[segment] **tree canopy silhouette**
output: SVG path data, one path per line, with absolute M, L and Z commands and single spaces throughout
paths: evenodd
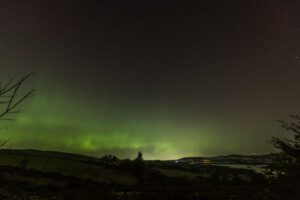
M 281 126 L 286 129 L 290 132 L 293 133 L 293 137 L 286 138 L 282 138 L 273 137 L 271 140 L 272 145 L 281 151 L 281 154 L 279 154 L 279 162 L 272 166 L 270 166 L 272 170 L 279 172 L 277 177 L 275 178 L 275 182 L 273 182 L 271 189 L 278 198 L 279 199 L 300 199 L 300 194 L 299 192 L 300 188 L 300 184 L 299 180 L 300 176 L 300 167 L 299 163 L 300 159 L 300 118 L 299 114 L 297 115 L 290 115 L 290 121 L 284 121 L 280 120 Z
M 284 138 L 282 139 L 274 137 L 270 140 L 274 146 L 275 147 L 279 149 L 286 155 L 292 159 L 294 163 L 298 163 L 300 159 L 300 115 L 292 115 L 290 116 L 291 120 L 290 122 L 287 122 L 280 120 L 281 126 L 294 134 L 292 139 L 288 138 Z

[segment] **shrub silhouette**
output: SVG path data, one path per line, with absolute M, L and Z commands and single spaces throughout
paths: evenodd
M 23 170 L 25 170 L 27 168 L 29 160 L 28 157 L 26 157 L 22 159 L 19 165 L 19 168 Z
M 101 164 L 109 166 L 113 166 L 118 165 L 116 164 L 120 161 L 119 160 L 116 156 L 112 155 L 107 155 L 103 156 L 101 159 L 100 157 L 100 162 Z
M 293 139 L 287 138 L 282 138 L 272 137 L 271 142 L 273 146 L 281 151 L 281 154 L 279 154 L 279 158 L 280 162 L 276 165 L 272 166 L 271 170 L 275 171 L 276 170 L 280 172 L 279 175 L 278 180 L 275 179 L 275 185 L 273 189 L 281 198 L 294 199 L 300 199 L 299 188 L 300 190 L 300 185 L 299 181 L 300 175 L 300 163 L 299 165 L 300 159 L 300 115 L 290 115 L 290 121 L 288 122 L 280 120 L 281 126 L 292 133 L 293 133 Z

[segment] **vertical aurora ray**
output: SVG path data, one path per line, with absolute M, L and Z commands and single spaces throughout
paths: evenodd
M 11 138 L 9 145 L 13 148 L 31 148 L 75 152 L 92 155 L 114 154 L 122 158 L 132 157 L 141 150 L 146 159 L 168 159 L 186 156 L 205 156 L 236 153 L 247 154 L 272 152 L 268 141 L 271 136 L 283 136 L 283 131 L 276 121 L 300 110 L 299 57 L 299 2 L 282 1 L 267 3 L 256 1 L 221 1 L 217 3 L 202 1 L 189 2 L 185 1 L 142 1 L 138 4 L 119 1 L 96 1 L 92 4 L 88 1 L 28 1 L 0 1 L 0 81 L 6 81 L 12 78 L 16 80 L 28 73 L 33 72 L 37 75 L 28 83 L 27 88 L 35 87 L 39 92 L 21 106 L 23 113 L 15 116 L 16 121 L 8 122 L 0 121 L 0 128 L 7 126 L 7 129 L 0 129 L 0 138 Z
M 237 143 L 241 141 L 243 136 L 227 137 L 224 126 L 215 127 L 214 122 L 209 123 L 203 121 L 199 121 L 193 125 L 189 124 L 178 123 L 178 119 L 172 119 L 172 117 L 157 113 L 152 115 L 145 113 L 141 114 L 139 118 L 133 117 L 133 111 L 124 113 L 120 117 L 119 113 L 113 113 L 109 117 L 104 114 L 101 115 L 101 109 L 87 110 L 83 103 L 74 101 L 69 102 L 67 97 L 63 97 L 63 95 L 54 95 L 58 98 L 54 98 L 39 95 L 26 104 L 24 108 L 25 112 L 19 115 L 16 121 L 8 123 L 8 129 L 1 130 L 1 136 L 4 138 L 12 138 L 10 145 L 13 148 L 34 148 L 46 150 L 54 150 L 74 152 L 97 156 L 110 153 L 123 158 L 135 156 L 136 152 L 140 150 L 144 153 L 146 159 L 173 159 L 185 156 L 198 156 L 215 155 L 222 154 L 219 152 L 234 153 L 239 149 L 241 153 L 250 153 L 251 149 L 241 149 L 241 145 Z M 109 107 L 108 103 L 105 107 Z

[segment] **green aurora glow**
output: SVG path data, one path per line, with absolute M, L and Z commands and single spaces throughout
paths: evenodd
M 256 133 L 256 137 L 248 138 L 244 138 L 254 130 L 258 131 L 262 133 L 267 130 L 259 126 L 254 127 L 247 129 L 239 127 L 231 127 L 230 121 L 225 122 L 223 119 L 222 124 L 216 120 L 207 121 L 207 119 L 202 118 L 191 124 L 186 124 L 182 121 L 178 123 L 179 118 L 168 115 L 164 113 L 146 111 L 139 115 L 135 115 L 134 111 L 129 111 L 125 109 L 112 109 L 108 103 L 103 102 L 104 105 L 97 108 L 81 101 L 69 101 L 75 97 L 63 97 L 63 95 L 53 94 L 53 96 L 41 95 L 36 96 L 23 105 L 25 112 L 16 117 L 16 121 L 7 123 L 8 128 L 0 131 L 2 138 L 11 138 L 10 148 L 34 148 L 46 150 L 55 150 L 81 153 L 89 155 L 100 156 L 106 154 L 114 154 L 122 158 L 130 157 L 134 157 L 137 151 L 142 150 L 146 159 L 173 159 L 185 156 L 203 156 L 236 153 L 241 153 L 250 154 L 254 152 L 259 153 L 265 152 L 270 148 L 265 144 L 269 136 L 265 134 L 260 138 Z M 117 113 L 120 110 L 125 113 Z
M 19 1 L 0 1 L 0 81 L 4 82 L 12 78 L 16 80 L 28 73 L 33 72 L 37 74 L 25 85 L 24 89 L 36 88 L 38 93 L 19 107 L 25 112 L 15 116 L 12 122 L 0 121 L 0 128 L 7 126 L 7 129 L 0 129 L 0 139 L 12 138 L 7 147 L 16 148 L 30 148 L 74 152 L 97 156 L 112 154 L 122 158 L 133 157 L 141 150 L 146 159 L 171 159 L 187 156 L 207 156 L 237 153 L 237 154 L 268 153 L 274 150 L 268 142 L 271 136 L 283 136 L 283 131 L 276 121 L 300 110 L 300 75 L 299 6 L 289 1 L 213 1 L 141 1 L 135 2 L 102 0 L 98 1 L 60 1 L 17 0 Z

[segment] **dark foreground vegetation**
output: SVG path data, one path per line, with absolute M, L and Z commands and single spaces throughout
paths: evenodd
M 173 178 L 161 176 L 156 179 L 148 180 L 131 185 L 120 184 L 116 182 L 104 183 L 98 182 L 91 179 L 85 179 L 70 175 L 62 175 L 61 173 L 45 172 L 38 171 L 33 169 L 29 170 L 22 169 L 10 166 L 1 167 L 0 184 L 1 182 L 0 193 L 0 199 L 92 199 L 179 199 L 263 199 L 276 197 L 270 191 L 270 189 L 261 184 L 245 183 L 236 180 L 223 182 L 219 180 L 209 179 L 190 180 L 185 178 Z
M 246 169 L 235 169 L 210 165 L 196 164 L 176 163 L 172 161 L 143 161 L 141 152 L 135 160 L 121 160 L 113 156 L 108 155 L 99 159 L 80 155 L 55 152 L 45 152 L 33 150 L 2 150 L 0 154 L 0 199 L 64 199 L 68 200 L 77 199 L 87 200 L 102 199 L 167 199 L 186 199 L 190 200 L 197 199 L 279 199 L 299 199 L 299 185 L 296 184 L 298 180 L 295 175 L 292 180 L 290 176 L 280 174 L 274 175 L 275 169 L 268 168 L 260 173 Z M 10 164 L 4 166 L 5 162 Z

